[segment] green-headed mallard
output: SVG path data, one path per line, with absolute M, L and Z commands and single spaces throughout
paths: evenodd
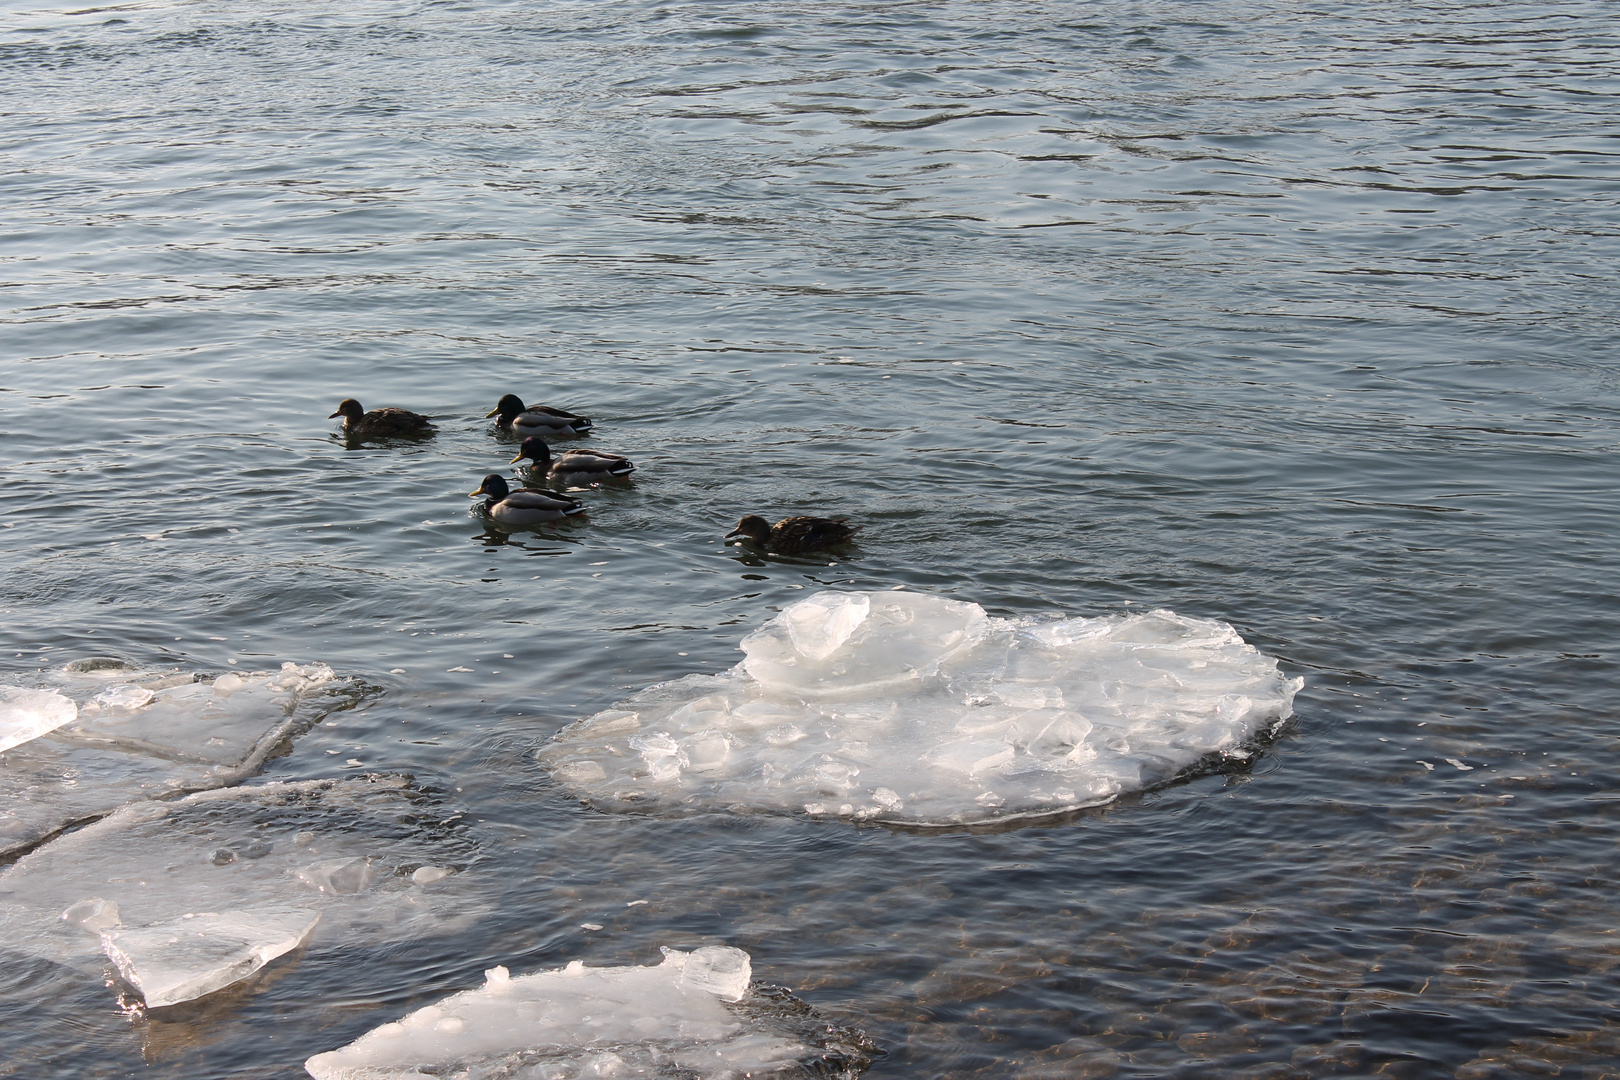
M 726 538 L 742 537 L 769 551 L 785 554 L 791 554 L 836 546 L 849 541 L 860 527 L 846 524 L 846 518 L 830 519 L 811 516 L 796 516 L 783 519 L 772 526 L 758 515 L 749 515 L 742 518 L 736 527 Z
M 429 436 L 435 433 L 434 425 L 428 417 L 405 409 L 389 407 L 366 412 L 356 399 L 351 398 L 343 400 L 330 418 L 342 417 L 345 434 L 358 437 L 412 437 Z
M 518 455 L 512 459 L 512 464 L 526 459 L 533 462 L 530 470 L 564 486 L 587 486 L 611 480 L 627 478 L 635 469 L 635 465 L 622 456 L 590 450 L 567 450 L 554 460 L 546 443 L 538 437 L 531 436 L 524 439 Z
M 517 395 L 507 394 L 500 398 L 497 407 L 485 417 L 499 417 L 496 424 L 521 436 L 550 436 L 586 434 L 593 425 L 590 419 L 567 411 L 543 406 L 526 406 Z
M 520 525 L 554 521 L 586 512 L 586 507 L 577 500 L 563 493 L 551 490 L 511 489 L 505 477 L 495 472 L 485 476 L 480 487 L 468 497 L 488 496 L 481 509 L 486 515 L 499 522 Z

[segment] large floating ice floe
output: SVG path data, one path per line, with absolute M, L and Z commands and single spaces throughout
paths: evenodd
M 504 966 L 489 970 L 483 987 L 459 993 L 374 1029 L 347 1046 L 309 1058 L 305 1068 L 317 1080 L 416 1080 L 428 1076 L 456 1076 L 459 1080 L 613 1078 L 643 1078 L 854 1077 L 869 1060 L 869 1043 L 855 1033 L 803 1021 L 802 1005 L 797 1015 L 750 991 L 751 963 L 747 952 L 726 946 L 709 946 L 688 952 L 665 948 L 661 965 L 591 968 L 577 961 L 558 969 L 513 978 Z
M 746 658 L 731 671 L 662 683 L 562 730 L 538 755 L 559 783 L 598 805 L 778 810 L 826 817 L 933 825 L 973 824 L 1093 805 L 1164 782 L 1220 758 L 1248 757 L 1255 741 L 1287 720 L 1302 679 L 1290 679 L 1227 624 L 1165 612 L 1091 618 L 994 618 L 976 604 L 909 592 L 822 592 L 794 604 L 741 642 Z
M 0 951 L 39 956 L 98 976 L 108 958 L 152 1008 L 188 1000 L 233 984 L 306 941 L 332 948 L 428 938 L 465 929 L 483 910 L 462 887 L 477 848 L 444 807 L 400 777 L 354 777 L 245 786 L 198 793 L 170 802 L 140 801 L 34 849 L 0 874 Z
M 103 815 L 134 799 L 167 797 L 237 783 L 257 772 L 268 755 L 334 708 L 354 698 L 356 689 L 323 664 L 286 665 L 274 672 L 228 673 L 211 678 L 190 672 L 142 672 L 112 658 L 90 658 L 41 677 L 42 687 L 0 687 L 0 858 L 21 851 L 67 826 Z

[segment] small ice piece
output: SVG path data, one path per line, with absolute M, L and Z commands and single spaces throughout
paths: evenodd
M 100 898 L 87 898 L 72 905 L 62 913 L 62 919 L 69 925 L 97 935 L 104 929 L 117 926 L 122 922 L 116 903 Z
M 820 593 L 792 605 L 740 643 L 746 658 L 741 666 L 764 686 L 805 696 L 845 699 L 868 696 L 929 678 L 949 656 L 981 639 L 989 619 L 980 606 L 924 594 L 900 593 Z
M 1064 703 L 1062 688 L 1052 685 L 1027 685 L 1014 683 L 1003 685 L 995 689 L 995 695 L 1003 704 L 1015 708 L 1041 709 L 1048 708 L 1061 708 Z
M 155 695 L 152 689 L 134 684 L 121 684 L 101 692 L 92 699 L 92 704 L 104 709 L 115 709 L 132 710 L 144 707 L 152 701 Z
M 659 966 L 588 968 L 576 960 L 565 967 L 515 977 L 502 967 L 488 970 L 483 986 L 456 994 L 375 1029 L 346 1046 L 308 1058 L 304 1067 L 315 1080 L 340 1080 L 431 1075 L 569 1077 L 627 1077 L 665 1075 L 676 1059 L 680 1073 L 710 1080 L 763 1073 L 817 1056 L 817 1049 L 762 1027 L 765 1022 L 728 1009 L 725 1003 L 739 1000 L 748 992 L 752 964 L 744 951 L 724 946 L 709 946 L 689 952 L 666 948 Z
M 581 786 L 590 785 L 605 779 L 607 774 L 603 767 L 595 761 L 585 760 L 563 764 L 554 769 L 553 774 L 557 781 L 568 786 Z
M 1014 756 L 1014 749 L 1007 744 L 982 740 L 968 739 L 953 742 L 934 748 L 924 755 L 925 760 L 939 767 L 973 777 L 1011 763 Z
M 1474 771 L 1474 767 L 1467 764 L 1456 758 L 1449 757 L 1444 759 L 1449 764 L 1460 771 Z
M 297 871 L 297 878 L 324 893 L 339 895 L 354 894 L 364 891 L 372 882 L 374 873 L 369 856 L 360 858 L 327 860 L 309 865 Z
M 846 642 L 869 614 L 871 605 L 867 595 L 856 593 L 821 593 L 786 608 L 781 617 L 793 646 L 800 654 L 813 660 L 823 660 Z
M 659 782 L 671 782 L 679 778 L 681 769 L 689 763 L 685 753 L 666 731 L 653 734 L 633 736 L 628 741 L 629 748 L 640 753 L 652 780 Z
M 73 701 L 54 691 L 29 689 L 12 685 L 0 685 L 0 753 L 55 730 L 76 719 L 79 711 Z
M 412 881 L 419 885 L 432 884 L 441 881 L 455 873 L 455 869 L 435 866 L 421 866 L 411 873 Z
M 127 982 L 140 992 L 148 1007 L 156 1008 L 195 999 L 241 981 L 277 957 L 304 944 L 319 920 L 319 912 L 303 909 L 252 909 L 239 912 L 194 914 L 152 926 L 110 928 L 101 931 L 102 947 Z
M 697 772 L 706 773 L 717 771 L 724 766 L 730 753 L 730 742 L 722 732 L 710 730 L 696 734 L 688 739 L 682 744 L 682 748 L 690 763 L 690 768 Z
M 708 946 L 683 954 L 667 947 L 662 950 L 667 959 L 678 958 L 681 972 L 678 986 L 705 991 L 725 1001 L 740 1001 L 751 981 L 751 958 L 743 950 L 725 946 Z

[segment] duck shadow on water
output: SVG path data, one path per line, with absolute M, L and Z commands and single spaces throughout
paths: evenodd
M 528 524 L 508 524 L 485 519 L 478 520 L 483 531 L 469 535 L 469 539 L 488 550 L 504 547 L 517 548 L 532 556 L 555 556 L 573 553 L 583 542 L 583 537 L 568 535 L 579 532 L 589 523 L 578 518 L 571 518 L 563 521 Z M 549 545 L 535 541 L 552 541 Z
M 381 435 L 353 434 L 340 431 L 331 433 L 329 437 L 331 441 L 340 445 L 347 451 L 370 449 L 412 451 L 421 452 L 432 445 L 435 433 Z
M 738 544 L 726 547 L 723 552 L 735 561 L 746 567 L 763 568 L 773 565 L 821 569 L 858 561 L 859 550 L 849 543 L 832 549 L 792 554 L 771 552 L 751 545 Z

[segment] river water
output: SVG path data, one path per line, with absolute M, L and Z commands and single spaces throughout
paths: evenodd
M 1620 148 L 1612 129 L 1620 19 L 1607 3 L 1051 2 L 404 3 L 140 2 L 69 9 L 22 0 L 0 10 L 0 463 L 0 676 L 23 683 L 82 655 L 216 672 L 318 660 L 370 688 L 362 706 L 324 721 L 252 781 L 406 772 L 468 815 L 491 903 L 474 928 L 380 949 L 313 948 L 219 1001 L 143 1015 L 102 984 L 0 955 L 0 1076 L 298 1077 L 304 1059 L 480 978 L 484 967 L 653 962 L 659 945 L 747 948 L 756 972 L 878 1043 L 869 1077 L 1611 1076 L 1620 1054 L 1620 905 L 1614 887 L 1620 735 L 1615 699 Z M 939 592 L 1006 616 L 1151 610 L 1225 620 L 1304 682 L 1290 727 L 1246 770 L 1202 777 L 1065 819 L 997 831 L 908 831 L 776 816 L 608 814 L 559 793 L 531 753 L 562 725 L 658 680 L 730 667 L 741 635 L 821 586 Z M 469 515 L 467 493 L 514 452 L 482 417 L 506 391 L 592 415 L 595 444 L 638 462 L 634 487 L 589 493 L 586 520 L 505 533 Z M 740 514 L 843 513 L 864 525 L 858 548 L 823 560 L 758 559 L 721 543 Z M 432 413 L 441 434 L 422 444 L 346 445 L 326 416 L 346 397 Z

